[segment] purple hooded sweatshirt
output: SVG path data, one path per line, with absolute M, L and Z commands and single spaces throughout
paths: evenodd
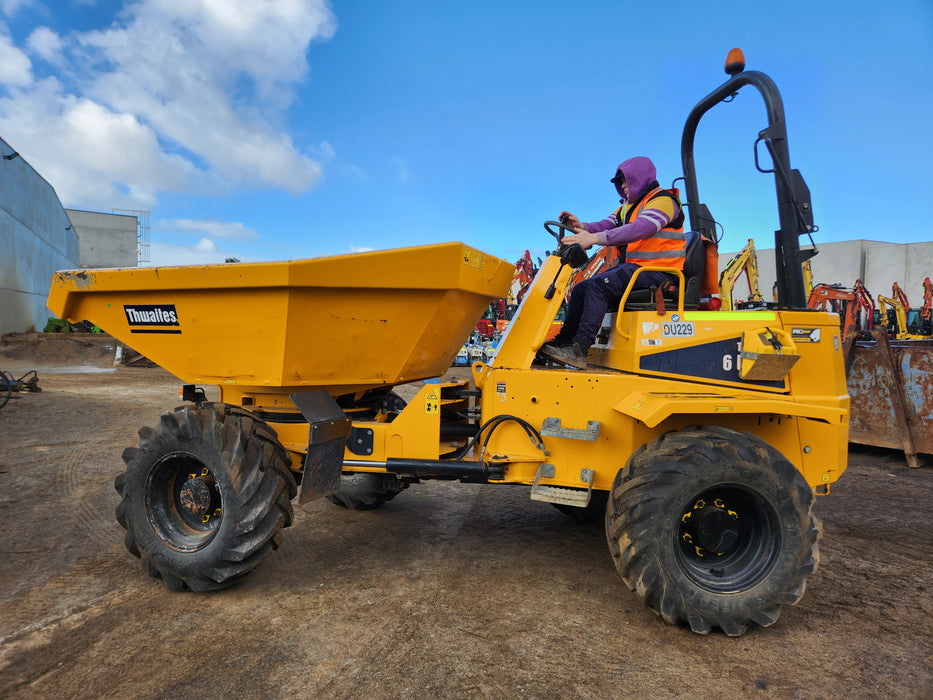
M 646 207 L 636 219 L 625 225 L 617 226 L 615 213 L 600 221 L 582 224 L 588 232 L 597 234 L 598 245 L 620 245 L 651 237 L 678 215 L 679 209 L 676 205 L 672 216 L 659 210 Z M 615 183 L 616 189 L 620 196 L 623 212 L 633 202 L 638 202 L 643 195 L 647 194 L 656 182 L 656 169 L 652 161 L 646 157 L 633 157 L 620 164 L 616 171 L 616 176 L 622 175 L 625 179 L 630 197 L 626 199 L 621 183 Z

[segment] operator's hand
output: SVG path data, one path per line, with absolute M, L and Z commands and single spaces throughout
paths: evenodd
M 578 233 L 585 232 L 585 229 L 582 223 L 577 216 L 567 211 L 561 211 L 559 219 L 560 221 Z M 563 220 L 565 216 L 567 220 Z
M 594 233 L 590 233 L 585 231 L 573 234 L 560 239 L 563 245 L 570 245 L 576 243 L 580 245 L 584 250 L 588 250 L 597 243 L 597 235 Z

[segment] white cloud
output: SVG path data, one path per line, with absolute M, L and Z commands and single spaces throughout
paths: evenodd
M 199 252 L 206 253 L 213 253 L 218 251 L 217 245 L 212 241 L 203 237 L 193 248 Z
M 295 147 L 289 136 L 273 126 L 292 99 L 292 86 L 308 72 L 305 51 L 313 38 L 330 38 L 335 28 L 324 1 L 280 0 L 273 2 L 237 2 L 233 0 L 147 0 L 131 8 L 132 18 L 127 24 L 81 35 L 78 43 L 93 58 L 104 58 L 114 69 L 97 75 L 89 89 L 93 96 L 119 110 L 139 115 L 167 139 L 203 159 L 234 185 L 282 187 L 296 193 L 309 189 L 320 176 L 320 165 Z
M 115 112 L 96 102 L 64 93 L 57 79 L 47 78 L 28 90 L 13 90 L 9 98 L 0 98 L 0 132 L 52 185 L 66 206 L 103 208 L 152 209 L 159 191 L 183 191 L 189 189 L 189 179 L 196 170 L 192 164 L 182 157 L 164 152 L 155 131 L 131 114 Z
M 155 230 L 165 232 L 189 233 L 208 236 L 212 238 L 243 240 L 255 239 L 259 236 L 258 232 L 245 226 L 239 222 L 226 222 L 214 220 L 173 219 L 175 220 L 158 220 L 151 226 Z
M 62 48 L 62 41 L 58 34 L 47 27 L 39 27 L 30 34 L 27 40 L 27 44 L 32 51 L 45 61 L 51 64 L 60 64 L 62 60 L 61 52 Z
M 331 38 L 336 26 L 326 0 L 141 0 L 128 4 L 107 28 L 60 37 L 46 27 L 34 30 L 27 41 L 33 56 L 63 70 L 59 80 L 32 85 L 30 58 L 0 34 L 0 77 L 6 76 L 8 98 L 0 97 L 0 130 L 49 181 L 68 205 L 151 208 L 162 191 L 216 192 L 236 187 L 281 188 L 297 194 L 311 188 L 322 174 L 318 158 L 333 159 L 330 144 L 302 149 L 282 127 L 296 85 L 307 73 L 306 51 L 311 41 Z
M 14 46 L 9 36 L 0 31 L 0 84 L 19 86 L 29 85 L 33 81 L 32 74 L 32 65 L 30 59 L 20 50 Z
M 20 7 L 26 7 L 32 4 L 34 0 L 0 0 L 0 8 L 6 16 L 11 16 L 15 14 Z

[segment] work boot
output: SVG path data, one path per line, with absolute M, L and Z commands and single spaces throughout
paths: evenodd
M 546 349 L 556 349 L 570 345 L 572 341 L 557 342 L 554 340 L 546 342 L 539 348 L 538 352 L 541 353 Z
M 542 344 L 539 348 L 532 363 L 534 365 L 544 365 L 548 364 L 548 357 L 546 349 L 554 350 L 558 348 L 566 346 L 572 343 L 572 339 L 567 339 L 561 340 L 558 335 L 556 337 Z
M 571 344 L 573 341 L 573 337 L 563 336 L 560 332 L 551 339 L 543 344 L 542 348 L 546 346 L 554 348 L 564 347 Z
M 546 344 L 541 348 L 540 353 L 552 360 L 556 362 L 571 366 L 578 369 L 586 369 L 588 365 L 587 360 L 588 352 L 588 348 L 585 348 L 579 343 L 575 341 L 568 345 L 561 347 L 556 347 Z

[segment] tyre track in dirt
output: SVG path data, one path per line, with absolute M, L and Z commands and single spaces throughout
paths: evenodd
M 113 544 L 116 529 L 113 516 L 113 509 L 103 505 L 108 495 L 107 489 L 112 490 L 112 478 L 107 476 L 107 466 L 101 459 L 95 457 L 96 453 L 87 442 L 83 442 L 68 452 L 61 461 L 55 484 L 56 491 L 63 501 L 71 500 L 76 505 L 70 512 L 75 529 L 88 537 L 90 541 L 105 549 Z

